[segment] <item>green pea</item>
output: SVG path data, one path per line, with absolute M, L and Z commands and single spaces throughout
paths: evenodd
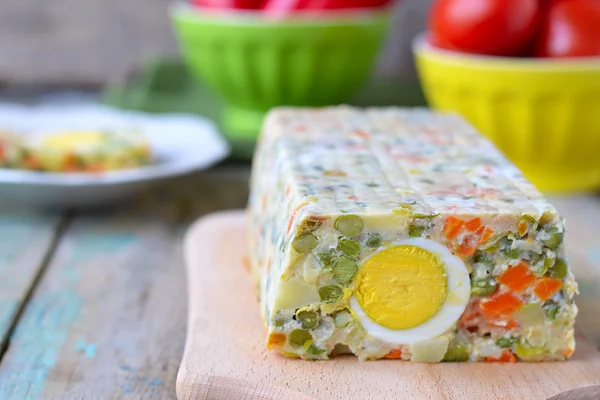
M 354 240 L 350 239 L 341 238 L 339 239 L 337 249 L 351 258 L 357 258 L 360 254 L 360 243 Z
M 350 312 L 346 310 L 341 310 L 334 315 L 334 324 L 336 328 L 340 329 L 345 327 L 353 320 L 352 316 Z
M 517 340 L 517 338 L 510 336 L 511 337 L 507 337 L 499 338 L 496 342 L 496 343 L 499 347 L 504 349 L 507 348 L 511 348 L 513 345 Z
M 352 214 L 347 215 L 342 215 L 337 218 L 334 223 L 334 228 L 341 233 L 346 236 L 354 236 L 358 234 L 362 231 L 363 227 L 363 222 L 361 218 Z
M 516 259 L 520 257 L 520 250 L 516 249 L 509 248 L 505 248 L 503 251 L 504 254 L 510 259 Z
M 552 212 L 548 211 L 544 211 L 541 216 L 540 219 L 540 223 L 542 224 L 546 224 L 551 222 L 554 218 L 554 216 Z
M 411 224 L 410 226 L 409 224 L 408 233 L 409 237 L 420 237 L 424 231 L 425 229 L 425 227 Z
M 310 355 L 317 356 L 322 354 L 326 351 L 324 349 L 320 349 L 315 346 L 312 342 L 312 340 L 305 342 L 305 349 L 306 353 Z M 307 347 L 306 344 L 310 342 L 310 343 Z
M 296 313 L 296 320 L 301 323 L 302 328 L 307 329 L 312 329 L 317 326 L 319 321 L 319 317 L 317 313 L 313 311 L 304 310 Z
M 483 279 L 475 277 L 471 278 L 471 279 L 471 293 L 474 295 L 484 297 L 488 296 L 494 293 L 497 289 L 498 284 L 494 282 L 488 278 Z
M 489 253 L 478 251 L 473 255 L 473 262 L 475 263 L 479 263 L 487 265 L 493 265 L 493 259 L 492 257 Z
M 280 318 L 276 318 L 275 321 L 275 325 L 276 327 L 280 327 L 284 325 L 286 321 L 284 320 L 286 319 Z
M 324 267 L 329 267 L 334 264 L 334 263 L 336 259 L 336 255 L 331 252 L 322 252 L 317 255 L 319 260 Z
M 380 247 L 383 241 L 381 235 L 377 233 L 373 234 L 370 234 L 366 241 L 365 245 L 371 248 L 376 248 Z
M 546 318 L 551 321 L 555 320 L 559 309 L 559 305 L 553 302 L 547 302 L 544 306 Z
M 563 259 L 557 259 L 551 269 L 549 269 L 549 275 L 556 278 L 563 279 L 567 276 L 568 271 L 568 267 L 566 263 Z
M 304 253 L 308 252 L 316 247 L 318 242 L 316 237 L 310 233 L 298 237 L 294 239 L 292 243 L 292 247 L 299 253 Z
M 445 362 L 463 362 L 468 361 L 469 357 L 468 351 L 466 347 L 461 345 L 457 345 L 448 349 L 442 361 Z
M 558 232 L 557 228 L 553 228 L 548 231 L 548 232 L 551 236 L 546 240 L 541 241 L 544 245 L 552 250 L 556 250 L 562 242 L 563 240 L 563 234 L 562 232 Z
M 358 271 L 358 266 L 356 262 L 345 256 L 341 256 L 336 262 L 333 267 L 333 275 L 336 280 L 341 283 L 349 283 Z
M 334 303 L 342 299 L 343 295 L 343 288 L 339 285 L 327 285 L 319 288 L 318 291 L 321 300 L 325 303 Z
M 303 346 L 306 341 L 312 340 L 312 336 L 308 331 L 300 329 L 296 329 L 291 332 L 289 336 L 290 340 L 291 343 L 296 345 Z

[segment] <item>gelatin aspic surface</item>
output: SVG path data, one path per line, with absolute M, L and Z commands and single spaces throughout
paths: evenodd
M 456 361 L 540 361 L 565 359 L 574 351 L 574 321 L 578 310 L 572 300 L 577 288 L 564 251 L 565 223 L 549 203 L 494 146 L 459 118 L 419 109 L 334 107 L 321 109 L 280 108 L 271 112 L 266 119 L 254 160 L 248 216 L 249 224 L 250 258 L 267 332 L 267 346 L 287 356 L 323 360 L 342 353 L 353 353 L 362 360 L 388 358 L 425 362 Z

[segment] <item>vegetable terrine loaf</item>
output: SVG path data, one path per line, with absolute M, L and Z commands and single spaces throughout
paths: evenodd
M 326 359 L 336 354 L 353 353 L 362 360 L 388 358 L 427 362 L 452 361 L 538 361 L 566 359 L 574 350 L 574 323 L 577 309 L 572 299 L 577 289 L 564 252 L 564 222 L 550 204 L 493 145 L 456 116 L 396 108 L 366 109 L 336 107 L 321 109 L 276 109 L 267 116 L 254 161 L 249 209 L 250 262 L 258 285 L 261 307 L 267 330 L 267 346 L 285 355 L 307 359 Z

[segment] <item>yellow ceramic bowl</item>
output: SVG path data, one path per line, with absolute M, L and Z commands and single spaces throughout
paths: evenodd
M 555 192 L 584 191 L 600 188 L 600 57 L 563 60 L 549 59 L 525 59 L 481 56 L 442 50 L 431 47 L 422 36 L 415 39 L 413 46 L 418 70 L 427 99 L 433 108 L 444 111 L 455 111 L 461 114 L 486 135 L 542 190 Z

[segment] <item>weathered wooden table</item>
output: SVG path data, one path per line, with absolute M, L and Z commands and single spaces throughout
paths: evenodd
M 183 348 L 186 330 L 186 288 L 180 240 L 188 225 L 199 216 L 217 210 L 241 208 L 246 204 L 249 167 L 243 164 L 225 164 L 204 172 L 176 180 L 118 208 L 102 211 L 57 213 L 16 209 L 9 205 L 0 206 L 0 399 L 175 399 L 175 379 Z M 600 306 L 600 197 L 594 196 L 552 197 L 555 204 L 567 219 L 570 230 L 568 236 L 572 262 L 579 281 L 581 294 L 578 299 L 580 309 L 579 326 L 596 345 L 600 345 L 600 319 L 596 316 Z

